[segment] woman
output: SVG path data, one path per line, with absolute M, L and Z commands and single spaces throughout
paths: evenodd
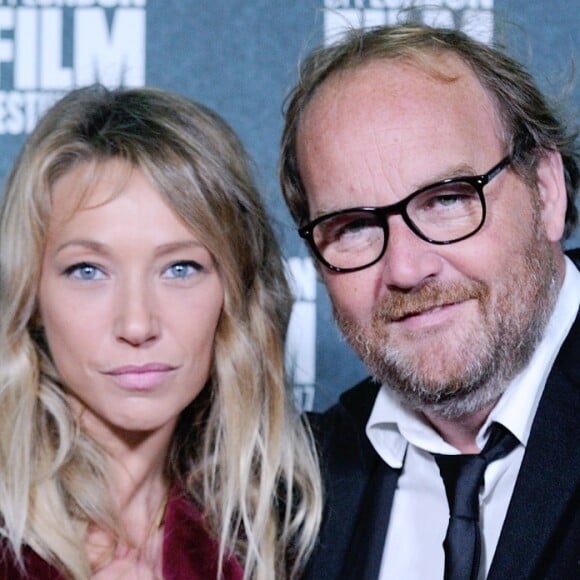
M 310 439 L 294 412 L 283 373 L 283 344 L 291 303 L 278 248 L 250 174 L 248 161 L 238 140 L 222 120 L 205 107 L 155 89 L 109 90 L 97 86 L 72 92 L 45 114 L 23 149 L 9 179 L 0 217 L 0 504 L 4 548 L 3 577 L 44 578 L 296 578 L 314 542 L 320 516 L 320 483 Z

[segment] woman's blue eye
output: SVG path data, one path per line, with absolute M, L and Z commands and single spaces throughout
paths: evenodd
M 163 277 L 167 278 L 176 279 L 185 279 L 190 277 L 200 270 L 202 268 L 196 262 L 189 261 L 185 262 L 178 262 L 168 267 L 163 273 Z
M 71 278 L 82 280 L 93 280 L 102 279 L 104 275 L 102 271 L 97 267 L 91 264 L 85 263 L 77 264 L 71 266 L 65 270 L 65 275 Z

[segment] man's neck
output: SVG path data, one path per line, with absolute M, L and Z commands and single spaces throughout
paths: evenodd
M 458 418 L 453 419 L 449 419 L 426 412 L 424 415 L 426 419 L 446 442 L 465 454 L 478 454 L 480 450 L 476 443 L 476 438 L 482 426 L 495 405 L 495 401 L 493 404 L 475 413 Z

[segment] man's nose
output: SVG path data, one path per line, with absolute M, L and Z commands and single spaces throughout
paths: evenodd
M 408 226 L 399 215 L 388 217 L 389 224 L 387 245 L 385 253 L 380 263 L 383 267 L 383 282 L 389 287 L 406 290 L 410 290 L 420 285 L 429 278 L 435 277 L 440 273 L 443 266 L 443 260 L 437 251 L 438 246 L 428 243 L 416 235 Z

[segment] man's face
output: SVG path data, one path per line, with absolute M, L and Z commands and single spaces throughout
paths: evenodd
M 538 191 L 531 191 L 509 166 L 484 189 L 488 215 L 482 229 L 471 238 L 448 246 L 430 244 L 416 236 L 399 216 L 390 216 L 387 252 L 377 264 L 357 272 L 338 274 L 324 268 L 322 272 L 342 331 L 377 379 L 398 391 L 412 408 L 453 418 L 491 406 L 505 388 L 506 384 L 529 359 L 549 315 L 562 273 L 563 264 L 558 242 L 563 231 L 563 187 L 558 173 L 559 159 L 555 153 L 540 162 Z M 485 173 L 507 155 L 494 105 L 471 71 L 454 56 L 438 57 L 443 71 L 455 80 L 445 80 L 403 61 L 376 61 L 329 78 L 305 110 L 298 136 L 298 163 L 309 200 L 311 218 L 350 207 L 391 205 L 419 188 L 446 178 Z

